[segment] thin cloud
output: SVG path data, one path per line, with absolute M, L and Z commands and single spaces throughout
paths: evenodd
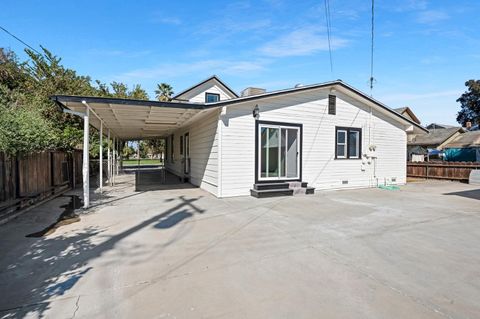
M 183 21 L 179 18 L 170 14 L 166 14 L 163 12 L 157 11 L 152 13 L 152 17 L 150 20 L 150 22 L 154 23 L 172 25 L 176 26 L 181 25 Z
M 178 18 L 172 17 L 167 17 L 165 18 L 161 18 L 157 20 L 159 22 L 165 24 L 175 25 L 179 25 L 182 24 L 182 20 Z
M 441 22 L 450 18 L 448 14 L 446 12 L 438 10 L 427 10 L 419 13 L 416 19 L 418 23 L 427 24 L 435 24 Z
M 319 32 L 311 28 L 303 29 L 296 30 L 267 43 L 259 48 L 259 52 L 264 55 L 272 57 L 304 56 L 313 54 L 320 51 L 324 51 L 329 50 L 327 34 L 319 34 Z M 337 49 L 346 46 L 348 41 L 344 39 L 336 37 L 331 37 L 331 49 Z
M 176 78 L 193 74 L 203 73 L 208 75 L 215 74 L 225 74 L 238 75 L 248 73 L 259 72 L 265 69 L 265 65 L 268 61 L 241 61 L 219 60 L 202 60 L 190 63 L 183 63 L 163 64 L 150 68 L 137 69 L 120 74 L 113 77 L 116 80 L 131 82 L 138 81 L 161 78 L 163 79 L 168 78 Z
M 403 0 L 405 1 L 400 1 L 400 3 L 395 5 L 393 8 L 394 11 L 400 12 L 411 11 L 422 10 L 426 10 L 427 8 L 428 2 L 425 0 Z

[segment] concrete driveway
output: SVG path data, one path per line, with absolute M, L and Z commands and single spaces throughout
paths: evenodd
M 56 219 L 69 198 L 60 197 L 0 227 L 0 317 L 97 318 L 459 318 L 480 318 L 480 189 L 465 184 L 435 181 L 409 184 L 396 191 L 373 189 L 319 192 L 315 195 L 269 199 L 233 198 L 220 200 L 197 188 L 133 192 L 131 176 L 123 176 L 120 183 L 95 202 L 96 206 L 77 223 L 60 227 L 52 234 L 42 238 L 25 238 L 26 234 L 41 230 Z

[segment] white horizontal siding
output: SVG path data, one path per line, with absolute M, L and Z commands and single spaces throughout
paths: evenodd
M 194 103 L 205 103 L 205 93 L 212 93 L 220 95 L 220 100 L 224 100 L 233 98 L 228 93 L 221 89 L 221 87 L 217 85 L 213 82 L 207 82 L 200 86 L 185 94 L 182 98 L 186 99 Z
M 212 110 L 205 116 L 200 117 L 187 127 L 178 129 L 174 133 L 174 162 L 167 161 L 166 168 L 178 176 L 183 176 L 183 172 L 182 155 L 180 155 L 180 136 L 184 136 L 185 133 L 189 132 L 190 146 L 190 158 L 191 166 L 190 179 L 191 183 L 204 189 L 217 196 L 218 192 L 218 133 L 217 129 L 218 125 L 218 110 Z
M 337 92 L 337 115 L 327 115 L 328 91 L 317 90 L 278 97 L 265 100 L 258 104 L 260 109 L 260 120 L 303 124 L 303 161 L 302 180 L 319 189 L 328 189 L 352 187 L 369 187 L 377 184 L 377 177 L 380 182 L 395 177 L 398 183 L 406 183 L 406 134 L 401 126 L 383 115 L 374 112 L 371 118 L 371 134 L 369 138 L 369 108 Z M 248 195 L 255 181 L 255 121 L 251 114 L 254 104 L 244 103 L 228 107 L 223 123 L 222 132 L 222 196 Z M 376 144 L 378 159 L 370 164 L 365 160 L 364 170 L 362 170 L 362 160 L 335 160 L 335 126 L 357 127 L 362 128 L 362 151 L 365 152 L 370 144 Z M 343 180 L 349 180 L 347 185 L 342 184 Z

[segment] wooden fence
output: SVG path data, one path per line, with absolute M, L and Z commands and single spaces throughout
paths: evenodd
M 72 187 L 82 182 L 82 152 L 80 151 L 69 153 L 58 151 L 50 151 L 19 157 L 13 157 L 0 153 L 0 219 L 4 219 L 18 210 L 26 207 Z
M 480 169 L 480 162 L 449 162 L 436 161 L 432 162 L 407 162 L 407 177 L 411 177 L 431 179 L 440 179 L 451 180 L 468 181 L 471 170 Z

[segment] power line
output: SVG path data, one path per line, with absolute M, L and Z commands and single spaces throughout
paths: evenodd
M 4 31 L 6 33 L 11 36 L 18 41 L 33 51 L 40 55 L 43 55 L 35 49 L 24 41 L 10 32 L 6 29 L 4 27 L 0 26 L 0 29 Z
M 375 81 L 374 76 L 373 78 L 374 66 L 374 35 L 375 27 L 374 29 L 375 24 L 374 13 L 374 0 L 372 0 L 371 13 L 371 57 L 370 82 L 370 90 L 371 96 L 373 93 L 373 85 Z
M 330 7 L 329 0 L 324 0 L 325 12 L 326 21 L 327 29 L 327 35 L 329 52 L 329 56 L 331 73 L 332 77 L 333 77 L 333 61 L 332 57 L 331 40 L 331 24 Z

